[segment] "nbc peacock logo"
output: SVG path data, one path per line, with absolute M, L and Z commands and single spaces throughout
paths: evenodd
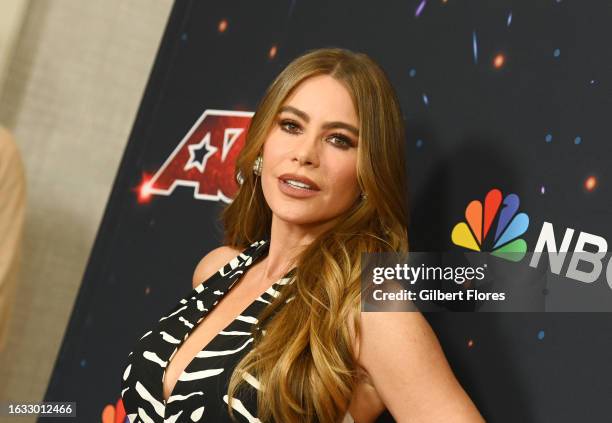
M 507 195 L 502 201 L 502 193 L 499 189 L 493 188 L 485 195 L 484 206 L 480 200 L 472 200 L 465 209 L 465 222 L 457 223 L 452 230 L 451 239 L 454 244 L 475 251 L 490 251 L 492 255 L 511 261 L 519 261 L 526 255 L 527 247 L 525 240 L 519 237 L 525 233 L 529 225 L 529 217 L 525 212 L 517 213 L 520 201 L 518 196 L 512 193 Z M 494 236 L 489 235 L 494 232 Z

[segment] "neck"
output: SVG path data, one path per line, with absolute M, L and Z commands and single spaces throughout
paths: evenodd
M 321 223 L 302 225 L 284 221 L 273 214 L 271 226 L 271 232 L 267 256 L 264 260 L 262 274 L 264 279 L 279 279 L 296 266 L 296 262 L 298 255 L 322 233 L 331 227 L 333 221 Z

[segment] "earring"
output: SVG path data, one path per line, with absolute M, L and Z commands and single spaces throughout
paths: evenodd
M 260 154 L 256 159 L 253 166 L 253 173 L 258 176 L 262 175 L 261 174 L 262 166 L 262 157 Z M 244 181 L 244 178 L 240 169 L 237 172 L 236 176 L 236 180 L 239 185 L 242 185 Z
M 361 192 L 360 196 L 362 201 L 363 201 L 367 200 L 367 194 L 366 194 L 363 192 Z
M 258 155 L 256 159 L 253 166 L 253 171 L 255 175 L 260 176 L 262 171 L 263 164 L 263 160 L 261 155 Z

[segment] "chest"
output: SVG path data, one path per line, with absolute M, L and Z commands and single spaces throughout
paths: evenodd
M 195 325 L 187 334 L 187 338 L 181 343 L 170 358 L 163 376 L 163 398 L 166 402 L 171 395 L 174 387 L 179 379 L 185 372 L 190 363 L 200 356 L 206 355 L 206 350 L 215 351 L 211 348 L 235 348 L 240 346 L 250 332 L 250 327 L 249 323 L 253 324 L 260 309 L 259 304 L 266 304 L 260 301 L 264 292 L 252 288 L 247 274 L 243 280 L 222 297 L 212 310 L 205 311 L 201 321 Z M 240 329 L 231 335 L 226 335 L 231 326 Z M 210 344 L 217 338 L 219 338 L 218 347 Z M 228 336 L 234 336 L 239 338 L 228 339 Z

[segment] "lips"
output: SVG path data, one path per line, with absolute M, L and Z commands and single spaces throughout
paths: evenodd
M 286 173 L 281 175 L 278 179 L 283 180 L 281 181 L 292 180 L 297 181 L 306 184 L 313 190 L 320 190 L 319 186 L 312 180 L 304 176 L 297 175 L 297 174 Z

